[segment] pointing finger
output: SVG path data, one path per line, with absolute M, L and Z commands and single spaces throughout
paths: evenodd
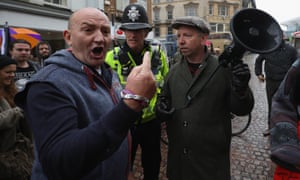
M 145 52 L 145 53 L 143 57 L 143 61 L 142 66 L 143 68 L 141 69 L 146 70 L 151 70 L 151 60 L 149 51 Z

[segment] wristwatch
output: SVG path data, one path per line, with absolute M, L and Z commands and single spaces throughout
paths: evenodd
M 149 104 L 149 99 L 145 97 L 143 97 L 139 95 L 134 94 L 130 91 L 126 89 L 125 89 L 123 90 L 122 90 L 120 94 L 122 99 L 131 99 L 136 101 L 140 103 L 143 108 L 147 107 Z

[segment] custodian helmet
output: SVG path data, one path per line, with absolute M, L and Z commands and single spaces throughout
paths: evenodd
M 123 13 L 122 22 L 121 26 L 120 27 L 121 30 L 133 30 L 148 29 L 150 32 L 152 29 L 153 28 L 149 25 L 146 11 L 143 6 L 142 6 L 138 4 L 129 4 L 125 9 Z

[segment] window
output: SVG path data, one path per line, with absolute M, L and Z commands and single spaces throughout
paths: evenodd
M 209 15 L 213 15 L 213 5 L 211 3 L 209 6 L 208 13 Z
M 168 33 L 167 31 L 168 35 L 174 34 L 173 33 L 173 28 L 169 26 L 168 27 Z
M 218 11 L 218 15 L 221 16 L 227 16 L 228 14 L 228 8 L 226 6 L 222 5 L 220 7 L 219 5 Z
M 174 6 L 170 5 L 168 5 L 166 6 L 167 16 L 167 20 L 172 20 L 173 18 L 173 14 Z
M 154 33 L 155 37 L 160 37 L 160 27 L 159 26 L 155 26 L 154 29 Z
M 67 0 L 43 0 L 46 2 L 55 4 L 60 5 L 67 6 Z
M 212 32 L 224 32 L 229 31 L 229 25 L 225 23 L 224 24 L 222 23 L 210 23 L 211 31 Z
M 224 24 L 217 24 L 217 31 L 215 32 L 221 32 L 225 31 L 225 27 Z
M 187 7 L 185 10 L 186 17 L 187 16 L 197 16 L 197 11 L 196 7 Z
M 197 10 L 198 10 L 199 5 L 198 3 L 194 3 L 190 2 L 190 3 L 184 5 L 185 15 L 188 16 L 198 16 Z
M 160 10 L 158 9 L 154 9 L 154 20 L 156 21 L 160 20 Z
M 160 3 L 160 0 L 153 0 L 153 3 L 156 4 Z
M 167 13 L 167 19 L 171 20 L 170 19 L 172 20 L 173 18 L 173 10 L 168 10 Z
M 217 32 L 217 27 L 216 23 L 210 23 L 211 32 Z

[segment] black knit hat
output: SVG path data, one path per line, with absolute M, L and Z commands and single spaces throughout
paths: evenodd
M 11 59 L 9 56 L 1 55 L 0 56 L 0 69 L 2 69 L 2 68 L 11 64 L 17 64 L 15 60 Z

